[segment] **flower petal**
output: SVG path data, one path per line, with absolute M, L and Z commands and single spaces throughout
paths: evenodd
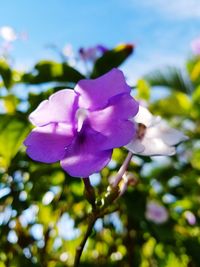
M 153 138 L 153 139 L 145 137 L 141 142 L 144 147 L 145 147 L 144 151 L 136 154 L 138 154 L 146 156 L 160 156 L 158 155 L 169 156 L 174 155 L 176 151 L 174 146 L 169 146 L 162 141 L 161 139 L 157 138 Z
M 124 147 L 134 154 L 136 154 L 146 156 L 152 156 L 165 155 L 167 156 L 174 155 L 176 151 L 174 146 L 169 146 L 162 141 L 161 139 L 157 138 L 146 138 L 146 137 L 142 140 L 141 140 L 137 138 L 132 140 L 129 144 Z
M 83 151 L 82 150 L 80 154 L 77 150 L 78 149 L 74 149 L 70 151 L 65 159 L 61 160 L 61 165 L 64 170 L 72 176 L 75 177 L 82 177 L 84 178 L 89 176 L 94 173 L 98 172 L 108 164 L 112 155 L 112 150 L 107 150 L 99 152 L 95 154 L 91 153 L 87 153 Z
M 29 118 L 32 123 L 33 124 L 37 126 L 42 126 L 52 122 L 63 122 L 70 123 L 73 121 L 77 107 L 78 101 L 78 95 L 72 90 L 68 89 L 64 89 L 59 91 L 52 95 L 49 99 L 44 101 L 30 114 Z
M 65 148 L 71 143 L 73 139 L 73 135 L 71 126 L 61 123 L 57 124 L 51 123 L 51 124 L 41 127 L 37 127 L 29 134 L 24 143 L 27 148 L 27 154 L 28 154 L 30 158 L 37 161 L 47 163 L 52 163 L 60 160 L 64 157 L 65 153 Z
M 112 69 L 112 70 L 100 77 L 96 79 L 92 80 L 83 80 L 79 81 L 75 88 L 75 92 L 79 93 L 80 94 L 79 105 L 81 108 L 84 108 L 92 110 L 97 110 L 97 109 L 105 107 L 107 105 L 110 98 L 116 95 L 124 93 L 130 93 L 130 87 L 126 84 L 124 75 L 123 74 L 120 70 L 116 69 Z
M 173 128 L 170 128 L 168 124 L 164 121 L 162 120 L 153 126 L 148 128 L 146 132 L 146 138 L 156 138 L 160 139 L 166 144 L 170 146 L 176 145 L 181 142 L 184 141 L 188 140 L 188 137 L 186 136 L 181 132 Z
M 129 94 L 125 93 L 113 97 L 109 99 L 108 107 L 112 107 L 114 111 L 115 115 L 118 119 L 128 119 L 134 117 L 138 113 L 139 109 L 139 103 Z M 100 112 L 99 110 L 98 112 Z
M 108 150 L 100 151 L 101 143 L 105 138 L 104 136 L 98 133 L 91 129 L 87 125 L 83 130 L 76 138 L 72 144 L 67 148 L 66 152 L 65 157 L 61 162 L 62 168 L 72 176 L 77 177 L 87 177 L 92 174 L 101 170 L 110 160 L 112 154 L 112 150 Z
M 133 139 L 130 143 L 125 146 L 125 148 L 129 150 L 131 152 L 135 154 L 139 154 L 145 150 L 145 148 L 142 144 L 140 140 L 136 138 L 137 139 Z
M 91 127 L 96 131 L 101 133 L 107 137 L 104 143 L 102 143 L 102 149 L 108 149 L 125 145 L 133 138 L 135 134 L 135 130 L 134 123 L 127 119 L 133 117 L 137 113 L 138 109 L 138 104 L 130 95 L 126 94 L 122 94 L 112 98 L 109 102 L 109 106 L 104 109 L 92 112 L 88 116 Z
M 143 124 L 147 127 L 151 126 L 153 122 L 155 119 L 155 118 L 149 111 L 149 110 L 144 107 L 140 105 L 139 108 L 139 110 L 137 114 L 133 119 L 135 122 Z
M 171 146 L 176 145 L 181 142 L 188 140 L 188 137 L 183 134 L 182 132 L 177 130 L 173 128 L 171 128 L 165 123 L 163 122 L 159 124 L 160 133 L 160 137 L 166 144 Z

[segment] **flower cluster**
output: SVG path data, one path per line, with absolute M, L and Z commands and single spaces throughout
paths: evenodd
M 116 68 L 104 75 L 94 80 L 83 80 L 79 81 L 74 90 L 66 89 L 53 94 L 50 99 L 42 102 L 35 111 L 30 114 L 30 121 L 36 126 L 26 139 L 24 143 L 27 147 L 27 154 L 33 159 L 41 162 L 50 163 L 60 161 L 62 168 L 72 176 L 81 177 L 86 177 L 101 170 L 110 161 L 113 148 L 120 147 L 129 143 L 135 134 L 135 130 L 134 123 L 129 120 L 136 115 L 138 111 L 138 103 L 130 95 L 131 88 L 126 83 L 123 73 Z
M 74 90 L 68 89 L 59 91 L 52 95 L 49 99 L 42 102 L 35 111 L 30 114 L 30 121 L 36 126 L 26 139 L 24 143 L 27 147 L 27 154 L 33 159 L 41 162 L 50 163 L 60 161 L 62 168 L 72 176 L 79 177 L 87 177 L 93 173 L 100 171 L 111 159 L 113 149 L 119 147 L 124 146 L 132 153 L 146 156 L 163 155 L 173 155 L 175 152 L 175 145 L 187 139 L 187 137 L 177 130 L 169 127 L 166 122 L 159 117 L 155 117 L 145 108 L 139 105 L 137 101 L 130 95 L 131 89 L 126 83 L 123 73 L 119 69 L 114 69 L 104 75 L 94 80 L 83 80 L 79 81 Z M 128 166 L 124 166 L 117 180 L 121 180 L 121 173 L 123 170 L 122 177 Z

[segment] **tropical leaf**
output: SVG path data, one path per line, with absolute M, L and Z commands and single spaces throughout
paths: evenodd
M 188 60 L 186 66 L 187 70 L 191 80 L 195 86 L 199 85 L 200 81 L 200 58 L 199 56 L 195 56 L 197 57 L 194 57 Z
M 186 73 L 185 73 L 181 70 L 175 67 L 169 67 L 169 66 L 159 70 L 155 70 L 144 76 L 144 79 L 152 86 L 160 86 L 179 91 L 189 94 L 193 91 L 193 87 L 192 83 Z
M 51 61 L 41 61 L 35 65 L 33 72 L 24 74 L 22 78 L 22 81 L 28 84 L 39 84 L 49 82 L 62 82 L 75 83 L 84 78 L 84 76 L 79 72 L 70 66 L 66 63 L 59 63 Z
M 1 76 L 3 81 L 3 85 L 8 89 L 11 87 L 12 87 L 13 82 L 12 71 L 9 66 L 5 60 L 0 60 L 0 76 Z
M 0 145 L 1 143 L 0 150 L 0 166 L 4 168 L 10 167 L 9 166 L 9 165 L 12 159 L 16 154 L 21 146 L 27 134 L 30 129 L 28 122 L 19 116 L 15 115 L 0 115 Z
M 154 114 L 158 114 L 164 117 L 184 116 L 189 116 L 191 109 L 191 101 L 187 94 L 185 94 L 181 92 L 174 92 L 173 94 L 169 95 L 169 96 L 154 102 L 151 106 L 151 110 L 152 110 Z
M 134 48 L 134 46 L 130 44 L 121 44 L 123 45 L 118 45 L 118 46 L 111 50 L 109 50 L 103 54 L 103 56 L 96 60 L 95 64 L 94 65 L 93 71 L 91 75 L 92 78 L 94 78 L 104 74 L 113 68 L 120 66 L 132 53 Z
M 137 82 L 137 87 L 136 85 L 137 91 L 137 98 L 139 99 L 143 99 L 147 101 L 150 99 L 150 87 L 148 83 L 144 80 L 143 79 L 139 79 Z

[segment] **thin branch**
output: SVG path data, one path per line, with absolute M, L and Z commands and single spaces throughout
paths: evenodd
M 95 210 L 96 208 L 95 200 L 96 201 L 95 191 L 92 185 L 91 185 L 89 177 L 86 178 L 84 178 L 82 179 L 84 183 L 85 188 L 84 190 L 84 194 L 88 202 L 92 205 L 92 209 Z
M 92 215 L 94 214 L 92 214 L 88 223 L 87 230 L 79 246 L 76 248 L 76 252 L 75 259 L 73 267 L 78 267 L 79 265 L 81 256 L 85 245 L 92 231 L 94 225 L 98 217 L 94 216 Z
M 95 200 L 96 200 L 94 188 L 92 186 L 88 177 L 87 178 L 83 178 L 83 180 L 85 188 L 84 192 L 85 196 L 88 201 L 92 206 L 92 212 L 89 216 L 89 219 L 87 229 L 80 244 L 76 249 L 76 251 L 74 263 L 73 267 L 78 267 L 79 265 L 81 256 L 86 243 L 92 231 L 94 225 L 97 219 L 113 211 L 107 209 L 107 205 L 104 205 L 99 209 L 98 210 L 95 204 Z M 118 185 L 127 169 L 132 157 L 132 153 L 130 151 L 127 156 L 117 174 L 115 178 L 114 184 L 111 186 L 113 187 L 111 192 L 115 195 L 109 194 L 106 199 L 104 200 L 109 199 L 109 205 L 113 203 L 113 202 L 116 198 L 117 194 L 115 197 L 116 192 L 118 194 Z M 117 211 L 118 208 L 113 209 Z
M 120 182 L 122 178 L 122 177 L 126 171 L 133 155 L 132 152 L 129 152 L 127 156 L 119 170 L 112 185 L 114 187 L 116 187 Z

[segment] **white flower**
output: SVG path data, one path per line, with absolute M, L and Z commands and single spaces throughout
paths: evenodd
M 147 156 L 166 155 L 171 156 L 169 155 L 174 155 L 176 151 L 175 146 L 177 144 L 188 139 L 189 138 L 179 131 L 170 127 L 164 120 L 157 116 L 153 116 L 145 107 L 139 106 L 139 113 L 135 116 L 133 120 L 136 124 L 137 130 L 137 134 L 130 143 L 125 146 L 128 150 L 135 154 Z
M 73 48 L 71 44 L 66 44 L 63 49 L 63 54 L 67 57 L 71 58 L 75 56 L 74 53 Z
M 11 42 L 16 40 L 17 39 L 17 35 L 14 30 L 14 29 L 8 26 L 4 26 L 0 28 L 0 37 L 1 37 L 6 41 Z
M 167 209 L 163 206 L 154 201 L 151 201 L 147 203 L 147 205 L 145 215 L 146 219 L 147 219 L 154 222 L 154 223 L 159 224 L 165 223 L 168 219 L 169 215 Z
M 76 66 L 77 62 L 76 60 L 76 56 L 74 52 L 73 47 L 72 45 L 68 43 L 68 44 L 65 45 L 62 51 L 63 54 L 66 59 L 68 64 L 73 67 Z

